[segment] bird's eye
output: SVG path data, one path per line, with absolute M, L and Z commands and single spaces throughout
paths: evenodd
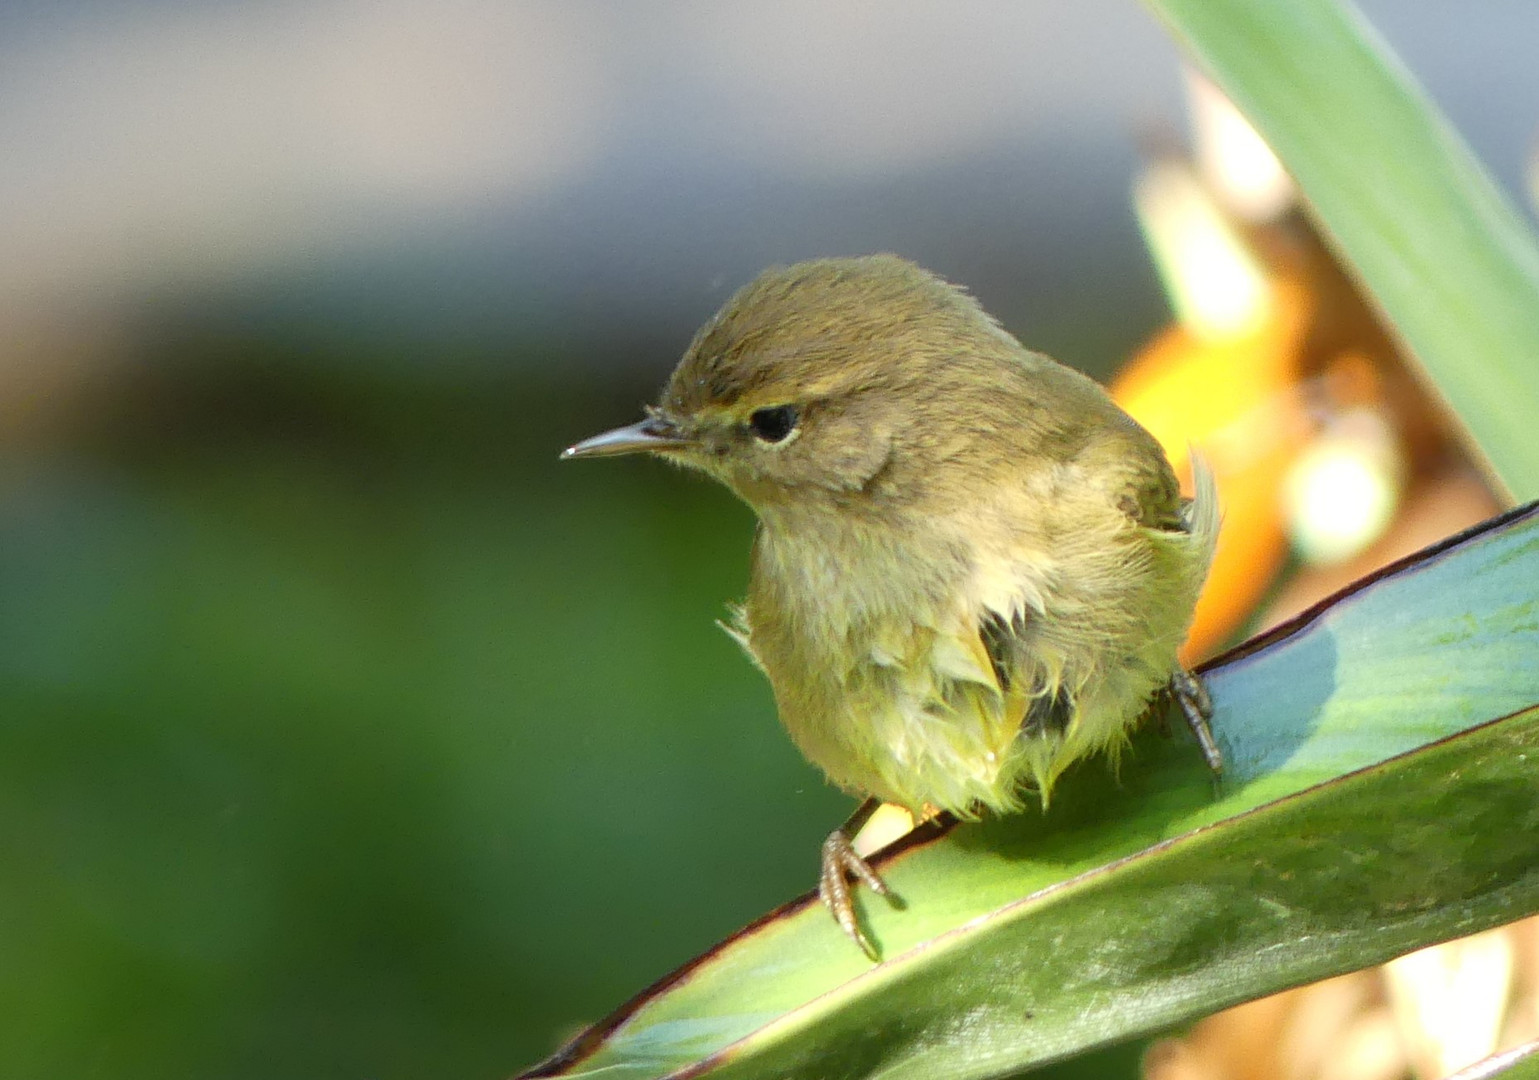
M 749 417 L 749 427 L 756 437 L 766 443 L 778 443 L 783 441 L 796 429 L 799 417 L 795 407 L 787 405 L 756 409 Z

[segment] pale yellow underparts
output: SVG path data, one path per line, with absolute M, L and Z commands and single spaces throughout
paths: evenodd
M 1116 755 L 1153 696 L 1170 680 L 1216 540 L 1219 520 L 1214 482 L 1203 461 L 1195 460 L 1196 499 L 1185 510 L 1189 532 L 1141 527 L 1106 499 L 1101 487 L 1063 467 L 1052 482 L 1055 510 L 1074 525 L 1051 543 L 1023 528 L 1012 491 L 997 492 L 995 506 L 975 506 L 949 531 L 933 520 L 910 532 L 864 528 L 854 519 L 847 529 L 799 531 L 794 515 L 767 514 L 755 553 L 755 583 L 797 575 L 773 590 L 778 597 L 807 597 L 786 624 L 790 640 L 766 641 L 754 631 L 752 595 L 728 629 L 772 680 L 783 723 L 802 752 L 842 788 L 905 806 L 921 818 L 934 807 L 964 816 L 1019 809 L 1027 790 L 1046 801 L 1056 778 L 1074 760 L 1104 750 Z M 1006 688 L 1000 685 L 979 631 L 989 613 L 1023 629 Z M 1027 732 L 1022 725 L 1033 694 L 1052 695 L 1065 688 L 1075 704 L 1063 731 Z M 956 566 L 963 571 L 938 605 L 932 589 L 903 587 L 926 579 L 914 564 Z M 960 562 L 937 549 L 963 549 L 970 557 Z

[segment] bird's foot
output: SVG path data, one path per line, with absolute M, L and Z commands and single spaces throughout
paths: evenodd
M 854 905 L 850 875 L 882 897 L 892 897 L 890 888 L 862 856 L 855 851 L 851 837 L 843 826 L 830 834 L 822 846 L 820 875 L 818 891 L 820 898 L 843 930 L 873 962 L 879 961 L 881 956 L 863 931 Z
M 1209 723 L 1214 711 L 1211 699 L 1205 685 L 1199 676 L 1179 667 L 1171 676 L 1169 684 L 1170 691 L 1198 742 L 1209 768 L 1216 776 L 1222 774 L 1223 760 L 1222 754 L 1215 740 Z
M 898 907 L 902 904 L 886 883 L 855 849 L 854 840 L 871 817 L 882 805 L 879 799 L 867 798 L 842 826 L 831 833 L 822 846 L 818 894 L 841 928 L 873 962 L 880 962 L 880 954 L 862 929 L 853 901 L 852 881 L 863 884 Z

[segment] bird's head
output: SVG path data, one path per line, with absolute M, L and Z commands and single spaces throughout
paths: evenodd
M 896 255 L 875 256 L 819 260 L 768 270 L 734 296 L 696 335 L 658 401 L 639 423 L 590 438 L 567 449 L 564 458 L 647 452 L 713 474 L 761 512 L 782 506 L 853 505 L 900 480 L 909 469 L 980 418 L 980 387 L 998 383 L 999 358 L 1024 352 L 967 294 Z

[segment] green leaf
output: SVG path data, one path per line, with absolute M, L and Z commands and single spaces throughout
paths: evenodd
M 1459 415 L 1499 476 L 1518 500 L 1539 497 L 1539 456 L 1532 434 L 1532 418 L 1539 410 L 1539 249 L 1530 229 L 1398 61 L 1351 6 L 1335 0 L 1145 0 L 1263 134 L 1296 180 L 1334 246 Z
M 1447 1080 L 1539 1080 L 1539 1039 L 1505 1052 L 1494 1055 L 1451 1076 Z
M 1539 508 L 1537 503 L 1413 557 L 1222 660 L 1207 673 L 1228 773 L 1217 792 L 1194 745 L 1150 732 L 1136 740 L 1116 782 L 1094 761 L 1067 776 L 1049 811 L 918 833 L 877 860 L 908 906 L 898 911 L 862 896 L 887 962 L 870 965 L 809 896 L 794 901 L 642 994 L 529 1076 L 652 1077 L 992 1077 L 1168 1027 L 1240 1001 L 1356 968 L 1539 911 L 1539 704 Z

